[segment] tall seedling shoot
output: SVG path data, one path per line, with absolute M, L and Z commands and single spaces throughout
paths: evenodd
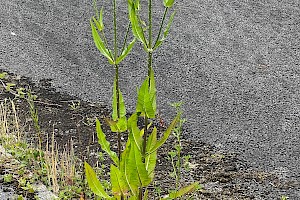
M 156 117 L 156 91 L 154 73 L 152 66 L 152 54 L 154 50 L 160 46 L 168 34 L 174 16 L 174 12 L 170 17 L 169 22 L 161 38 L 161 32 L 168 9 L 172 7 L 174 0 L 164 0 L 165 11 L 155 43 L 152 46 L 152 2 L 149 0 L 148 8 L 149 14 L 148 41 L 146 39 L 141 19 L 138 13 L 140 8 L 139 0 L 128 0 L 129 17 L 133 34 L 143 44 L 144 48 L 148 54 L 148 75 L 138 90 L 138 96 L 136 110 L 127 121 L 126 116 L 125 106 L 118 82 L 118 64 L 128 55 L 135 42 L 135 38 L 126 48 L 127 33 L 124 40 L 124 45 L 121 55 L 117 56 L 116 32 L 116 0 L 113 0 L 114 16 L 114 56 L 107 47 L 107 42 L 103 30 L 104 26 L 102 20 L 102 8 L 99 13 L 96 7 L 95 9 L 98 16 L 91 18 L 91 25 L 93 38 L 98 49 L 116 69 L 116 75 L 113 88 L 113 120 L 107 120 L 112 131 L 118 133 L 118 154 L 110 149 L 110 144 L 106 139 L 106 137 L 101 128 L 101 124 L 97 118 L 96 123 L 96 130 L 99 143 L 102 149 L 109 155 L 113 162 L 110 168 L 110 176 L 112 187 L 111 193 L 107 193 L 97 178 L 95 173 L 89 164 L 85 162 L 85 168 L 87 180 L 90 188 L 97 196 L 107 199 L 117 199 L 144 200 L 148 199 L 148 191 L 147 187 L 151 184 L 154 178 L 154 173 L 157 157 L 157 151 L 166 141 L 178 122 L 180 115 L 176 116 L 161 138 L 157 140 L 157 128 L 154 126 L 148 136 L 148 131 L 151 125 L 148 120 Z M 162 199 L 175 199 L 195 189 L 199 183 L 195 183 L 176 191 L 172 192 Z M 128 138 L 123 153 L 121 150 L 120 133 L 128 131 Z M 137 124 L 137 120 L 139 116 L 143 116 L 145 120 L 145 125 L 143 129 L 140 129 Z
M 124 38 L 123 45 L 120 56 L 118 55 L 117 32 L 117 21 L 116 23 L 117 18 L 116 11 L 117 11 L 116 4 L 116 0 L 113 0 L 113 29 L 114 27 L 113 53 L 108 47 L 108 43 L 104 32 L 103 15 L 103 8 L 99 11 L 96 4 L 96 0 L 94 0 L 94 7 L 96 15 L 91 18 L 90 23 L 92 31 L 92 35 L 96 46 L 101 53 L 103 55 L 107 58 L 109 63 L 114 66 L 115 70 L 115 74 L 113 90 L 113 105 L 112 103 L 113 110 L 112 117 L 113 121 L 118 122 L 124 125 L 126 121 L 125 119 L 126 112 L 125 105 L 123 99 L 122 94 L 119 87 L 119 65 L 122 60 L 129 54 L 136 40 L 135 37 L 128 45 L 127 42 L 128 31 L 127 32 Z M 113 132 L 117 132 L 118 142 L 118 156 L 120 159 L 121 153 L 121 133 L 125 130 L 116 129 L 112 129 Z M 130 23 L 128 29 L 130 28 Z

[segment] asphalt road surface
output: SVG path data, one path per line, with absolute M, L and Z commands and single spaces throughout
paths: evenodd
M 162 116 L 169 120 L 174 113 L 173 109 L 169 106 L 169 102 L 184 101 L 184 110 L 188 121 L 185 132 L 192 139 L 196 137 L 224 149 L 237 152 L 254 167 L 280 174 L 284 177 L 300 181 L 300 38 L 300 0 L 195 0 L 193 1 L 176 1 L 175 6 L 177 12 L 168 39 L 154 55 L 154 65 L 158 94 L 158 105 Z M 89 25 L 89 18 L 93 15 L 92 0 L 0 0 L 0 68 L 38 80 L 43 79 L 52 79 L 53 86 L 58 90 L 75 96 L 82 99 L 110 105 L 112 85 L 114 70 L 100 54 L 94 46 Z M 121 65 L 121 89 L 128 107 L 132 111 L 135 106 L 136 87 L 140 84 L 146 73 L 146 58 L 140 45 L 136 45 L 132 53 Z M 119 39 L 123 38 L 127 25 L 127 16 L 126 1 L 118 0 L 118 21 Z M 104 15 L 107 37 L 112 35 L 111 1 L 100 1 L 99 5 L 104 4 Z M 154 0 L 154 23 L 157 31 L 158 24 L 163 13 L 162 1 Z M 300 191 L 294 191 L 294 199 L 300 199 Z

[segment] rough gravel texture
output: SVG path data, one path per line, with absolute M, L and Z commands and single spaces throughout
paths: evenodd
M 300 139 L 299 135 L 300 123 L 300 68 L 300 0 L 250 0 L 197 0 L 193 1 L 176 1 L 177 13 L 167 41 L 154 55 L 154 68 L 157 80 L 158 104 L 163 117 L 169 120 L 174 113 L 167 103 L 177 101 L 185 101 L 184 108 L 188 122 L 186 133 L 192 138 L 196 137 L 227 150 L 238 152 L 253 166 L 271 172 L 277 172 L 291 179 L 300 180 Z M 93 13 L 91 1 L 85 0 L 66 0 L 62 1 L 52 0 L 0 0 L 0 68 L 36 79 L 50 78 L 57 90 L 94 102 L 99 102 L 109 105 L 114 70 L 97 51 L 92 41 L 88 19 Z M 126 59 L 121 66 L 122 91 L 129 108 L 134 110 L 136 89 L 146 72 L 144 54 L 140 46 L 136 45 L 131 57 Z M 119 18 L 118 29 L 124 33 L 126 29 L 126 5 L 120 5 L 118 13 L 123 16 Z M 110 2 L 103 2 L 105 9 L 105 23 L 108 36 L 111 31 Z M 154 23 L 158 24 L 163 12 L 162 1 L 154 0 L 155 10 Z M 300 199 L 300 191 L 294 191 L 293 199 Z

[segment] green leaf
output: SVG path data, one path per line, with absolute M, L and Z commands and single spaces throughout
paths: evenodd
M 0 79 L 6 79 L 4 78 L 8 75 L 7 74 L 6 72 L 2 72 L 1 74 L 0 72 Z
M 171 15 L 168 22 L 167 26 L 164 32 L 164 38 L 166 38 L 168 34 L 172 23 L 175 15 L 176 13 L 176 11 L 174 11 Z
M 125 132 L 127 129 L 127 121 L 126 116 L 124 116 L 117 121 L 118 122 L 114 121 L 113 121 L 107 118 L 105 118 L 105 120 L 110 127 L 112 132 L 119 132 L 117 133 Z
M 119 166 L 119 161 L 118 157 L 116 153 L 110 150 L 110 144 L 106 139 L 106 137 L 101 128 L 100 120 L 96 119 L 96 130 L 98 138 L 98 142 L 101 146 L 102 150 L 103 150 L 107 153 L 117 166 Z
M 140 129 L 138 128 L 137 123 L 138 116 L 137 113 L 134 113 L 128 120 L 128 122 L 129 138 L 131 142 L 136 144 L 136 145 L 140 152 L 142 148 L 142 134 Z
M 111 166 L 110 172 L 110 176 L 112 187 L 112 191 L 113 195 L 117 198 L 121 196 L 121 195 L 126 196 L 128 196 L 128 187 L 126 182 L 122 173 L 116 166 L 112 165 Z
M 173 6 L 174 2 L 174 0 L 164 0 L 163 2 L 165 7 L 169 8 Z
M 148 154 L 145 158 L 145 162 L 146 170 L 147 170 L 149 175 L 151 178 L 152 180 L 154 177 L 154 172 L 156 164 L 157 156 L 157 151 L 152 152 L 154 153 Z M 152 132 L 148 138 L 146 148 L 146 152 L 151 150 L 155 145 L 157 141 L 157 130 L 155 126 Z
M 188 193 L 192 192 L 196 189 L 198 188 L 199 184 L 200 183 L 196 182 L 191 184 L 190 185 L 183 188 L 178 191 L 177 191 L 170 193 L 169 197 L 173 199 L 178 198 Z
M 153 50 L 157 49 L 163 42 L 164 41 L 160 39 L 160 40 L 157 41 L 153 48 Z
M 8 93 L 11 89 L 11 87 L 13 87 L 17 84 L 11 83 L 6 83 L 6 84 L 5 88 L 7 92 L 8 90 Z
M 114 81 L 113 92 L 113 110 L 112 117 L 114 121 L 117 121 L 118 117 L 117 110 L 117 94 L 116 81 L 117 81 L 115 77 Z M 124 117 L 126 114 L 126 110 L 125 105 L 122 94 L 119 88 L 119 97 L 120 105 L 119 103 L 120 114 L 120 118 Z
M 95 44 L 99 51 L 107 58 L 108 58 L 108 59 L 110 63 L 114 63 L 114 61 L 112 57 L 111 57 L 109 52 L 107 48 L 106 48 L 104 43 L 98 33 L 95 26 L 94 25 L 92 21 L 90 21 L 90 23 L 92 30 L 92 34 L 94 41 Z M 93 17 L 94 22 L 97 23 L 97 20 Z
M 155 111 L 153 106 L 157 107 L 156 106 L 156 105 L 157 104 L 152 102 L 156 99 L 152 96 L 151 98 L 149 91 L 149 77 L 147 77 L 143 83 L 138 91 L 138 96 L 136 112 L 140 112 L 146 114 L 147 117 L 150 118 L 155 118 Z
M 154 146 L 155 147 L 152 147 L 150 151 L 147 151 L 147 155 L 148 155 L 154 152 L 155 151 L 161 146 L 165 143 L 171 133 L 175 127 L 177 123 L 179 120 L 179 115 L 177 115 L 169 126 L 165 132 L 163 136 Z
M 143 196 L 143 200 L 148 200 L 148 194 L 149 196 L 148 192 L 149 193 L 148 189 L 146 189 Z
M 174 11 L 171 15 L 168 22 L 166 29 L 164 30 L 163 37 L 157 41 L 153 48 L 153 50 L 154 50 L 160 46 L 167 37 L 171 26 L 176 12 Z
M 103 18 L 103 6 L 100 11 L 100 13 L 98 21 L 99 22 L 101 27 L 102 27 L 102 31 L 104 29 Z
M 97 29 L 100 31 L 104 30 L 103 29 L 103 27 L 93 16 L 92 18 L 93 20 L 96 25 Z
M 144 188 L 145 187 L 148 186 L 151 182 L 151 180 L 146 169 L 145 164 L 142 160 L 142 155 L 140 151 L 135 144 L 136 143 L 131 143 L 132 146 L 131 151 L 135 152 L 131 155 L 130 156 L 131 160 L 133 158 L 135 162 L 136 170 L 136 172 L 138 175 L 140 182 Z
M 105 198 L 111 198 L 104 190 L 104 189 L 100 182 L 97 178 L 97 176 L 96 174 L 90 165 L 86 162 L 84 164 L 85 168 L 85 172 L 87 181 L 90 188 L 93 192 L 95 194 L 100 197 Z
M 128 142 L 130 143 L 127 143 L 127 146 L 125 150 L 122 155 L 122 161 L 124 161 L 124 169 L 126 180 L 130 188 L 132 194 L 136 195 L 137 193 L 138 195 L 138 190 L 141 185 L 137 171 L 136 165 L 135 158 L 134 150 L 132 146 L 132 143 Z
M 146 42 L 144 32 L 142 28 L 139 23 L 139 20 L 137 15 L 136 10 L 138 6 L 132 1 L 128 1 L 129 17 L 132 27 L 132 31 L 134 36 L 145 45 L 148 43 Z
M 122 53 L 117 59 L 116 64 L 118 64 L 129 54 L 133 47 L 136 40 L 136 38 L 134 38 L 130 44 L 124 49 Z

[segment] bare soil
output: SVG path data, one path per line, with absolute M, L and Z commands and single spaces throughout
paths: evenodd
M 246 161 L 239 158 L 238 152 L 223 152 L 212 144 L 206 144 L 200 140 L 196 140 L 192 138 L 187 138 L 183 136 L 182 142 L 183 148 L 182 156 L 190 155 L 190 170 L 183 169 L 182 174 L 181 181 L 183 185 L 190 182 L 199 181 L 202 185 L 202 189 L 196 192 L 191 199 L 202 199 L 207 200 L 212 199 L 236 199 L 240 200 L 247 199 L 280 199 L 282 195 L 290 196 L 294 193 L 300 190 L 300 186 L 298 182 L 287 180 L 278 173 L 278 174 L 259 171 L 248 166 Z M 107 139 L 112 143 L 112 148 L 116 148 L 116 135 L 114 135 L 104 121 L 104 117 L 110 117 L 111 113 L 109 106 L 83 101 L 77 98 L 56 92 L 51 86 L 51 80 L 42 80 L 34 82 L 27 78 L 18 76 L 13 74 L 9 74 L 8 79 L 3 82 L 12 82 L 17 84 L 16 88 L 22 87 L 31 89 L 38 97 L 35 103 L 38 109 L 40 126 L 45 134 L 43 140 L 46 141 L 46 136 L 54 132 L 56 141 L 61 148 L 65 146 L 71 139 L 74 143 L 75 154 L 82 160 L 87 160 L 91 165 L 95 165 L 98 160 L 98 152 L 101 152 L 100 146 L 97 142 L 94 123 L 96 117 L 103 123 L 103 130 L 107 135 Z M 158 163 L 156 170 L 156 183 L 160 185 L 163 191 L 174 187 L 175 184 L 174 179 L 169 176 L 172 169 L 171 163 L 168 159 L 168 152 L 174 149 L 175 140 L 172 136 L 165 145 L 160 149 Z M 21 123 L 29 140 L 36 141 L 33 127 L 29 112 L 29 105 L 23 100 L 16 100 Z M 1 85 L 0 95 L 0 99 L 11 98 L 12 100 L 15 96 L 5 91 Z M 158 126 L 161 132 L 164 130 L 163 123 L 163 119 L 155 119 L 154 124 Z M 109 159 L 105 159 L 102 164 L 109 166 Z M 73 109 L 69 106 L 73 104 L 78 105 L 77 109 Z M 0 186 L 4 184 L 0 179 Z M 13 187 L 17 191 L 17 187 Z M 123 138 L 124 143 L 126 138 Z

